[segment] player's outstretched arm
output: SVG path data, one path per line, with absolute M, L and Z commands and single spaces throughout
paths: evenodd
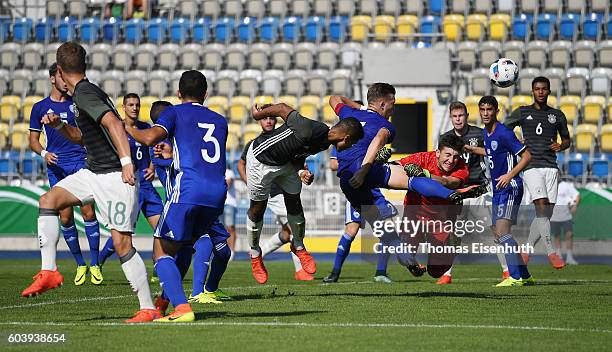
M 43 124 L 48 125 L 59 131 L 66 138 L 73 143 L 78 144 L 82 144 L 82 138 L 81 131 L 77 128 L 69 125 L 62 121 L 58 115 L 51 113 L 44 115 L 41 121 Z
M 134 168 L 131 159 L 130 149 L 128 139 L 123 124 L 115 114 L 113 111 L 107 111 L 100 120 L 101 125 L 106 128 L 109 133 L 112 142 L 120 158 L 122 167 L 122 181 L 131 185 L 135 185 Z
M 331 96 L 329 100 L 329 104 L 334 111 L 336 111 L 336 107 L 340 104 L 343 104 L 348 106 L 352 108 L 359 109 L 361 108 L 361 105 L 355 102 L 348 98 L 341 96 Z
M 486 152 L 484 148 L 482 147 L 467 145 L 467 143 L 464 147 L 464 150 L 468 152 L 473 154 L 482 156 L 486 156 Z
M 164 140 L 167 137 L 167 133 L 165 129 L 161 127 L 156 125 L 150 128 L 141 130 L 131 126 L 126 125 L 125 130 L 130 135 L 138 142 L 144 145 L 149 146 L 153 146 Z
M 501 176 L 495 180 L 499 182 L 497 182 L 496 187 L 498 189 L 502 189 L 506 187 L 514 177 L 518 175 L 530 162 L 532 158 L 531 154 L 527 148 L 524 148 L 522 152 L 519 154 L 521 158 L 515 167 L 506 174 Z
M 355 188 L 359 188 L 363 183 L 368 172 L 375 160 L 378 152 L 381 148 L 385 146 L 390 135 L 390 131 L 385 128 L 381 128 L 373 139 L 369 145 L 365 156 L 362 162 L 361 168 L 357 171 L 349 181 L 351 187 Z
M 251 110 L 253 118 L 256 120 L 260 120 L 269 117 L 281 117 L 285 121 L 287 120 L 288 116 L 291 112 L 295 110 L 295 109 L 283 103 L 275 104 L 262 108 L 258 107 L 257 105 L 253 105 Z

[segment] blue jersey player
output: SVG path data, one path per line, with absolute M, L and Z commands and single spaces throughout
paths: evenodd
M 160 246 L 154 249 L 155 268 L 165 292 L 175 309 L 174 312 L 156 321 L 163 322 L 187 322 L 195 320 L 195 316 L 187 300 L 182 285 L 182 278 L 174 257 L 184 244 L 191 242 L 208 232 L 211 226 L 223 211 L 227 188 L 225 180 L 226 158 L 225 148 L 228 130 L 228 126 L 225 118 L 202 105 L 206 97 L 207 85 L 205 76 L 199 71 L 191 70 L 183 73 L 179 82 L 179 94 L 182 104 L 166 108 L 161 114 L 156 124 L 151 129 L 141 130 L 126 126 L 128 133 L 141 144 L 152 146 L 167 138 L 173 142 L 173 165 L 176 172 L 175 183 L 159 223 L 155 234 L 160 240 Z
M 86 151 L 82 145 L 73 143 L 53 128 L 42 124 L 41 120 L 46 114 L 53 113 L 59 115 L 63 122 L 75 127 L 73 101 L 67 94 L 67 88 L 57 71 L 57 64 L 53 63 L 49 69 L 49 73 L 51 84 L 51 91 L 50 96 L 38 102 L 33 106 L 30 119 L 30 133 L 29 140 L 31 149 L 43 157 L 47 165 L 47 171 L 50 187 L 54 186 L 59 181 L 85 167 Z M 74 214 L 72 206 L 60 211 L 61 230 L 68 246 L 77 263 L 77 270 L 74 280 L 74 285 L 81 285 L 85 282 L 88 269 L 82 255 L 78 240 L 78 232 L 74 220 Z M 80 206 L 90 250 L 91 259 L 89 268 L 91 283 L 98 285 L 102 283 L 103 277 L 98 264 L 99 238 L 99 226 L 95 216 L 93 204 Z M 40 133 L 44 133 L 46 145 L 44 149 L 40 142 Z
M 490 169 L 493 192 L 492 209 L 492 222 L 497 242 L 503 246 L 510 276 L 497 285 L 498 287 L 530 285 L 534 283 L 520 254 L 518 246 L 511 233 L 512 224 L 516 224 L 519 209 L 523 194 L 523 183 L 519 173 L 531 162 L 531 154 L 527 147 L 520 142 L 512 131 L 497 120 L 498 102 L 494 96 L 484 96 L 479 102 L 479 114 L 485 126 L 484 133 L 484 148 L 472 147 L 471 151 L 485 156 Z

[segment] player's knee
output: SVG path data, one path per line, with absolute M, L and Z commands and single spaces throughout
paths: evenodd
M 92 221 L 96 219 L 94 210 L 93 205 L 88 205 L 80 207 L 82 216 L 85 221 Z
M 65 226 L 67 225 L 71 225 L 74 221 L 74 219 L 73 212 L 70 210 L 72 209 L 64 209 L 66 210 L 60 212 L 59 215 L 61 224 Z
M 50 192 L 48 192 L 40 196 L 39 201 L 39 208 L 50 209 L 57 209 L 56 202 L 54 195 Z
M 131 236 L 122 234 L 119 236 L 113 236 L 113 244 L 116 252 L 119 257 L 121 257 L 127 254 L 133 248 Z

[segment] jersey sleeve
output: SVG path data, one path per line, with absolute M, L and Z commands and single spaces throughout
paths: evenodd
M 520 125 L 521 115 L 520 111 L 520 107 L 516 109 L 505 119 L 504 124 L 512 131 L 515 127 Z
M 335 111 L 337 116 L 341 119 L 347 118 L 353 116 L 352 112 L 355 110 L 349 106 L 341 103 L 336 106 Z
M 570 137 L 569 131 L 567 125 L 567 120 L 565 115 L 561 110 L 560 113 L 560 118 L 558 122 L 558 132 L 562 139 L 569 139 Z
M 332 146 L 330 152 L 330 159 L 337 159 L 337 151 L 335 146 Z
M 30 117 L 30 122 L 29 129 L 33 131 L 41 132 L 42 131 L 42 127 L 40 109 L 40 105 L 41 104 L 37 103 L 33 105 Z
M 392 142 L 394 139 L 396 135 L 396 130 L 394 126 L 393 126 L 390 122 L 383 127 L 388 130 L 390 134 L 386 142 L 387 144 Z
M 422 167 L 426 167 L 425 162 L 423 156 L 424 153 L 420 152 L 419 153 L 415 153 L 407 156 L 397 161 L 403 166 L 407 164 L 416 164 Z
M 517 138 L 515 134 L 510 130 L 507 130 L 504 134 L 504 140 L 509 150 L 515 155 L 519 155 L 522 151 L 526 149 L 526 145 L 522 144 Z
M 454 171 L 448 176 L 453 177 L 454 177 L 460 180 L 463 186 L 468 180 L 469 178 L 469 171 L 467 166 L 464 161 L 460 159 Z
M 167 133 L 167 139 L 174 135 L 174 131 L 176 122 L 176 110 L 172 107 L 168 107 L 162 111 L 158 119 L 156 124 L 154 125 L 163 128 Z
M 117 112 L 116 111 L 114 106 L 108 97 L 103 97 L 90 86 L 87 86 L 79 91 L 74 100 L 79 110 L 83 111 L 94 119 L 98 123 L 100 123 L 101 118 L 109 111 Z M 119 118 L 118 114 L 116 118 Z

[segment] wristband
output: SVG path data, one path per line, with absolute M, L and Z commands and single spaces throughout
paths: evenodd
M 130 156 L 128 156 L 120 158 L 120 162 L 122 167 L 127 165 L 132 164 L 132 160 Z
M 45 156 L 49 153 L 44 149 L 40 152 L 40 156 L 44 158 L 45 158 Z
M 58 125 L 54 127 L 54 129 L 59 131 L 60 130 L 64 127 L 66 123 L 62 121 L 58 124 Z

